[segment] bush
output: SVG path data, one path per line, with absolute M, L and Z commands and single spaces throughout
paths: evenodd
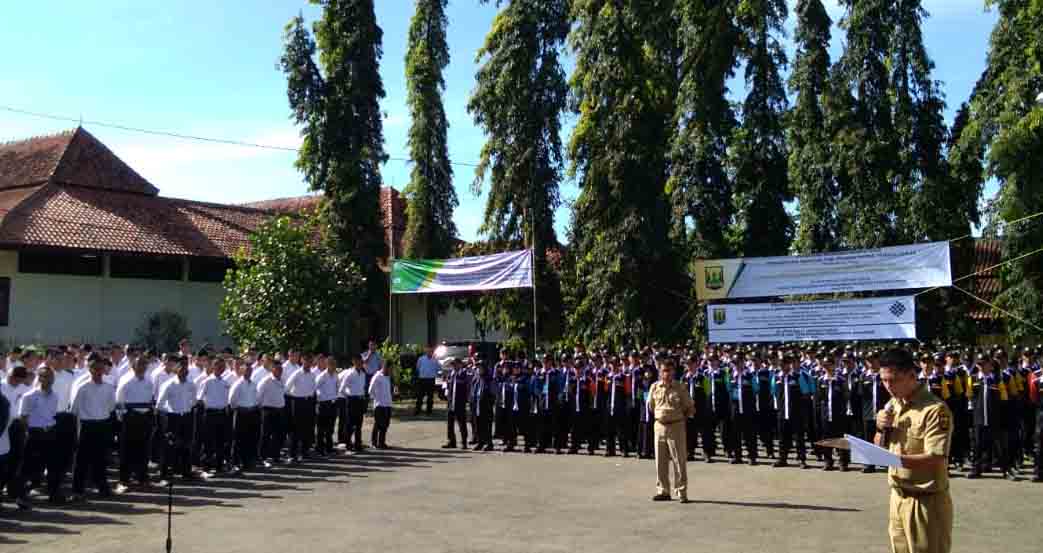
M 422 352 L 421 345 L 405 345 L 385 340 L 378 349 L 386 365 L 391 371 L 393 384 L 400 397 L 415 397 L 415 375 L 416 361 Z
M 177 351 L 179 341 L 184 338 L 191 339 L 191 332 L 188 327 L 185 317 L 175 311 L 163 310 L 148 315 L 140 326 L 135 330 L 135 342 L 149 349 L 154 349 L 160 353 Z

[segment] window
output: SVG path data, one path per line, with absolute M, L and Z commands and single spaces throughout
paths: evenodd
M 7 277 L 0 277 L 0 325 L 5 327 L 9 325 L 10 295 L 11 279 Z
M 181 257 L 165 256 L 146 256 L 112 255 L 110 259 L 110 278 L 117 278 L 148 279 L 155 280 L 181 280 L 182 274 L 182 261 Z
M 227 271 L 233 267 L 233 263 L 230 260 L 222 259 L 193 258 L 189 260 L 189 280 L 196 282 L 208 282 L 219 283 L 223 282 Z
M 54 274 L 84 276 L 102 276 L 102 254 L 53 251 L 20 251 L 18 255 L 18 272 L 23 273 Z

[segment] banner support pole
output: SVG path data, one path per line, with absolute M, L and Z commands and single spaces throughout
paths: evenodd
M 530 252 L 531 259 L 530 266 L 530 277 L 532 284 L 532 301 L 533 331 L 533 337 L 534 341 L 533 345 L 534 361 L 538 346 L 537 308 L 537 295 L 535 273 L 535 265 L 536 261 L 535 256 L 535 247 Z

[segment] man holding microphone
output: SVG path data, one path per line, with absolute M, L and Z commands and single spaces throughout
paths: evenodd
M 880 379 L 892 397 L 884 409 L 877 414 L 878 433 L 875 442 L 900 457 L 902 467 L 889 469 L 889 482 L 891 489 L 889 527 L 893 553 L 946 553 L 950 552 L 953 521 L 953 507 L 950 493 L 947 467 L 953 429 L 953 415 L 943 400 L 930 393 L 926 386 L 918 382 L 913 357 L 909 351 L 897 348 L 885 352 L 880 361 Z

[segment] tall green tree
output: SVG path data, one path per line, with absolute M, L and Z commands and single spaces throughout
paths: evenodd
M 447 141 L 448 124 L 442 98 L 445 86 L 443 72 L 450 60 L 446 35 L 448 21 L 445 12 L 446 0 L 416 0 L 416 10 L 409 29 L 406 63 L 407 100 L 412 122 L 409 132 L 408 143 L 412 164 L 411 179 L 405 190 L 407 202 L 407 218 L 402 255 L 411 258 L 447 258 L 453 254 L 457 233 L 452 214 L 458 203 L 452 180 L 453 173 L 449 160 Z
M 295 164 L 312 190 L 322 190 L 327 200 L 325 213 L 338 247 L 356 261 L 366 280 L 371 299 L 386 296 L 386 282 L 376 262 L 387 255 L 379 202 L 381 183 L 380 167 L 386 160 L 379 101 L 386 95 L 379 72 L 382 32 L 377 24 L 372 0 L 312 0 L 322 7 L 322 14 L 309 32 L 301 15 L 293 18 L 285 28 L 283 53 L 279 64 L 287 79 L 289 103 L 304 139 Z
M 828 52 L 832 22 L 820 0 L 798 0 L 795 10 L 797 21 L 795 35 L 796 55 L 788 86 L 796 100 L 788 121 L 788 141 L 789 149 L 788 172 L 791 187 L 798 200 L 799 216 L 794 245 L 797 252 L 806 254 L 837 250 L 840 240 L 837 216 L 838 189 L 832 165 L 831 138 L 826 122 L 825 101 L 829 93 L 830 56 Z
M 570 142 L 571 172 L 578 177 L 580 190 L 573 212 L 570 246 L 575 248 L 575 282 L 567 328 L 581 339 L 615 343 L 631 339 L 646 342 L 653 337 L 665 338 L 679 333 L 684 304 L 675 295 L 686 297 L 687 284 L 681 277 L 679 258 L 670 240 L 671 210 L 665 191 L 667 158 L 672 132 L 679 60 L 673 2 L 665 0 L 574 0 L 572 9 L 576 20 L 570 39 L 577 63 L 571 80 L 578 120 Z
M 568 84 L 561 60 L 570 25 L 569 0 L 498 0 L 495 4 L 501 8 L 475 59 L 480 65 L 468 107 L 476 125 L 483 129 L 486 139 L 475 175 L 473 190 L 487 189 L 488 197 L 480 232 L 487 237 L 490 250 L 535 246 L 535 268 L 541 337 L 553 337 L 560 327 L 561 293 L 556 274 L 546 268 L 546 250 L 558 246 L 554 225 L 554 212 L 561 205 L 560 184 L 564 168 L 560 119 L 567 108 Z M 476 312 L 479 319 L 491 328 L 500 328 L 518 336 L 530 328 L 509 322 L 531 320 L 530 292 L 504 291 L 480 295 Z
M 674 214 L 673 237 L 689 256 L 708 258 L 726 257 L 733 252 L 725 239 L 734 214 L 732 181 L 727 170 L 728 143 L 737 124 L 736 114 L 729 99 L 728 81 L 734 76 L 739 53 L 740 33 L 735 21 L 738 2 L 734 0 L 678 0 L 675 7 L 680 49 L 678 89 L 675 118 L 676 131 L 671 141 L 669 176 L 667 190 Z
M 839 24 L 846 34 L 846 48 L 834 69 L 833 90 L 829 112 L 834 119 L 828 122 L 833 130 L 834 171 L 839 181 L 840 200 L 838 206 L 842 243 L 846 247 L 876 247 L 894 244 L 897 240 L 894 221 L 898 205 L 897 191 L 893 180 L 898 150 L 892 115 L 893 107 L 889 66 L 889 38 L 893 21 L 891 9 L 894 0 L 840 0 L 847 11 Z
M 407 100 L 411 117 L 408 144 L 412 164 L 411 179 L 405 190 L 407 225 L 404 234 L 402 256 L 415 259 L 424 258 L 445 259 L 454 253 L 457 232 L 452 214 L 458 202 L 453 183 L 447 143 L 448 124 L 442 98 L 445 86 L 443 72 L 450 59 L 446 35 L 448 21 L 445 14 L 446 0 L 416 0 L 416 10 L 410 24 L 405 62 L 406 68 Z M 424 297 L 427 315 L 428 342 L 433 342 L 437 332 L 437 315 L 448 305 L 444 298 L 428 295 Z
M 736 221 L 731 233 L 735 250 L 748 257 L 787 254 L 792 237 L 792 221 L 784 205 L 792 199 L 787 174 L 788 155 L 784 129 L 784 117 L 788 107 L 785 87 L 780 72 L 787 64 L 787 58 L 780 40 L 787 15 L 786 0 L 745 0 L 739 4 L 736 18 L 740 31 L 740 51 L 746 63 L 745 76 L 747 95 L 742 105 L 742 123 L 732 136 L 729 150 L 730 164 L 734 178 L 734 193 L 736 200 Z
M 991 36 L 986 70 L 976 86 L 971 102 L 971 115 L 961 137 L 958 153 L 971 169 L 958 174 L 969 174 L 973 169 L 973 161 L 984 144 L 986 154 L 986 176 L 998 181 L 999 189 L 995 204 L 1002 227 L 1004 259 L 1013 261 L 1002 269 L 1003 289 L 997 302 L 1018 317 L 1007 320 L 1009 334 L 1017 340 L 1042 334 L 1037 327 L 1043 327 L 1043 255 L 1035 253 L 1043 242 L 1043 226 L 1036 219 L 1017 224 L 1012 222 L 1043 211 L 1043 127 L 1043 105 L 1039 99 L 1043 89 L 1043 36 L 1039 31 L 1043 26 L 1043 3 L 1039 0 L 994 0 L 989 4 L 998 10 L 999 18 Z

